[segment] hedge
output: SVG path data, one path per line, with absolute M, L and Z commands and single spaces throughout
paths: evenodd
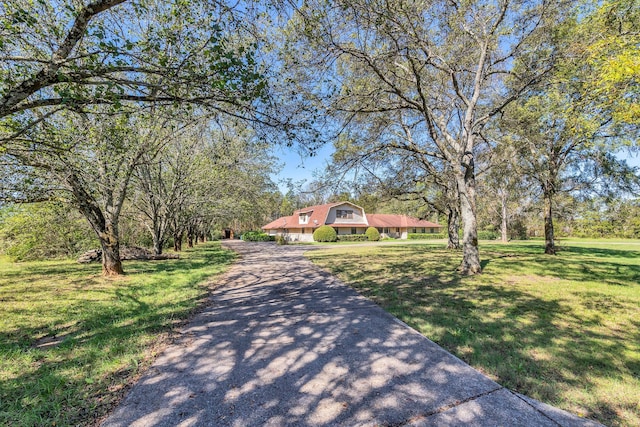
M 445 234 L 441 233 L 408 233 L 408 239 L 411 240 L 424 240 L 445 239 L 449 237 Z
M 270 241 L 274 241 L 275 240 L 275 236 L 271 236 L 265 233 L 264 233 L 257 231 L 250 231 L 243 234 L 242 233 L 241 239 L 245 241 L 260 242 Z
M 368 241 L 368 236 L 365 234 L 350 234 L 348 235 L 337 235 L 337 240 L 340 241 Z

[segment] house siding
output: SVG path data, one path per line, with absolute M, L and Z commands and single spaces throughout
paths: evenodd
M 326 225 L 337 224 L 361 224 L 367 222 L 364 214 L 362 210 L 355 206 L 348 204 L 341 205 L 335 206 L 329 210 L 326 221 Z M 337 210 L 348 210 L 353 211 L 353 218 L 337 218 Z

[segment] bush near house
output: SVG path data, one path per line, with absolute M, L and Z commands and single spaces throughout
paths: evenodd
M 365 233 L 366 236 L 369 241 L 379 241 L 380 239 L 380 234 L 378 230 L 374 227 L 368 227 Z
M 273 241 L 275 240 L 275 236 L 271 236 L 265 233 L 264 233 L 257 231 L 251 231 L 243 234 L 242 233 L 241 239 L 245 241 L 260 242 L 269 241 Z
M 349 235 L 338 235 L 337 238 L 338 241 L 345 241 L 349 242 L 354 241 L 367 241 L 368 239 L 367 235 L 365 234 L 351 234 Z
M 285 237 L 281 235 L 276 235 L 275 237 L 275 241 L 277 245 L 287 245 L 288 243 Z
M 315 242 L 337 242 L 337 234 L 335 230 L 330 226 L 324 225 L 317 228 L 313 233 L 313 237 Z

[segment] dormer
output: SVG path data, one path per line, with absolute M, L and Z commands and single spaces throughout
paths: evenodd
M 304 225 L 308 224 L 312 213 L 312 211 L 307 211 L 303 212 L 299 212 L 298 216 L 300 225 Z

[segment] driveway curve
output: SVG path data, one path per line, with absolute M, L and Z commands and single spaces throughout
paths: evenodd
M 230 241 L 224 245 L 240 253 L 240 259 L 222 278 L 219 286 L 212 293 L 210 305 L 182 330 L 180 338 L 161 355 L 114 412 L 102 425 L 106 427 L 145 426 L 486 426 L 593 426 L 597 424 L 507 390 L 419 334 L 326 272 L 316 267 L 302 255 L 309 247 Z

